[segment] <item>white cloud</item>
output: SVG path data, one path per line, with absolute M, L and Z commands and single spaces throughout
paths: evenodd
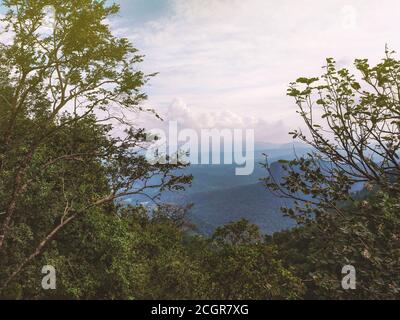
M 153 116 L 149 115 L 145 117 L 141 116 L 136 122 L 144 126 L 148 129 L 161 129 L 167 132 L 168 130 L 169 121 L 177 121 L 180 130 L 189 128 L 199 131 L 202 129 L 253 129 L 255 134 L 256 141 L 273 141 L 279 143 L 283 143 L 291 140 L 288 134 L 289 129 L 282 120 L 270 121 L 250 115 L 244 116 L 231 111 L 222 109 L 212 112 L 198 108 L 190 108 L 183 99 L 176 99 L 165 109 L 159 112 L 164 121 L 161 122 Z
M 117 20 L 112 20 L 114 31 L 121 35 L 127 35 L 146 57 L 142 67 L 147 73 L 160 72 L 151 82 L 147 90 L 150 97 L 149 104 L 168 120 L 180 119 L 185 126 L 255 127 L 257 139 L 265 139 L 269 141 L 288 140 L 286 132 L 301 125 L 292 100 L 285 95 L 288 84 L 300 76 L 319 76 L 326 57 L 334 56 L 341 65 L 349 65 L 354 58 L 368 57 L 375 61 L 382 57 L 386 42 L 393 50 L 400 50 L 399 26 L 400 0 L 332 0 L 328 1 L 310 0 L 295 1 L 291 0 L 169 0 L 170 6 L 165 13 L 146 18 L 142 25 L 128 20 L 129 13 L 122 11 Z M 147 116 L 140 120 L 151 126 L 157 126 Z
M 149 71 L 160 71 L 159 76 L 152 80 L 150 91 L 151 101 L 158 106 L 167 106 L 177 97 L 181 97 L 188 103 L 189 108 L 232 111 L 241 116 L 249 115 L 272 122 L 282 120 L 290 126 L 298 124 L 292 101 L 285 96 L 288 83 L 300 76 L 319 74 L 326 57 L 333 56 L 345 66 L 357 57 L 369 57 L 376 59 L 382 56 L 385 44 L 389 43 L 393 49 L 400 48 L 400 40 L 397 34 L 398 26 L 399 2 L 395 0 L 321 1 L 308 0 L 298 1 L 286 0 L 276 1 L 254 0 L 174 0 L 172 14 L 129 31 L 133 42 L 147 55 L 144 67 Z
M 400 3 L 396 0 L 378 1 L 374 0 L 330 1 L 305 0 L 301 1 L 285 0 L 277 1 L 255 0 L 172 0 L 172 14 L 146 24 L 133 30 L 126 29 L 134 43 L 147 56 L 143 67 L 149 72 L 158 71 L 159 75 L 151 81 L 152 85 L 149 90 L 151 104 L 165 109 L 178 97 L 182 98 L 193 112 L 203 114 L 204 122 L 212 121 L 227 125 L 231 122 L 247 123 L 252 117 L 263 123 L 284 123 L 288 127 L 297 127 L 300 123 L 292 100 L 285 95 L 288 83 L 300 76 L 319 76 L 326 57 L 334 56 L 341 65 L 349 65 L 354 58 L 369 57 L 375 60 L 383 56 L 385 43 L 390 44 L 391 48 L 400 50 L 400 40 L 397 33 L 400 24 L 398 18 Z M 251 126 L 255 123 L 250 121 L 247 125 Z

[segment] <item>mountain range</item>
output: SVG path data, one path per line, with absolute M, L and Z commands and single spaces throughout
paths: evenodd
M 290 200 L 280 198 L 272 193 L 261 183 L 260 179 L 267 177 L 268 173 L 260 164 L 265 162 L 265 155 L 268 155 L 268 160 L 271 165 L 272 174 L 278 178 L 282 176 L 282 170 L 278 160 L 291 160 L 297 155 L 303 155 L 311 150 L 306 146 L 301 144 L 274 145 L 270 144 L 256 144 L 254 151 L 254 158 L 255 164 L 253 174 L 246 176 L 235 176 L 235 164 L 223 165 L 192 165 L 185 169 L 183 173 L 193 175 L 193 181 L 192 186 L 183 192 L 165 193 L 162 198 L 162 202 L 182 204 L 193 204 L 193 207 L 189 213 L 188 218 L 196 226 L 199 233 L 208 235 L 217 227 L 244 218 L 259 226 L 261 231 L 266 234 L 271 234 L 294 226 L 294 221 L 282 215 L 280 207 L 293 205 Z M 130 203 L 146 203 L 147 199 L 136 197 L 132 197 L 126 201 Z

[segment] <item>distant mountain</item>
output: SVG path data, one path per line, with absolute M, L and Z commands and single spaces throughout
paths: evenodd
M 293 148 L 298 149 L 309 149 L 310 147 L 304 143 L 295 141 L 282 144 L 263 142 L 257 141 L 256 140 L 254 149 L 257 150 L 271 150 L 284 149 L 288 149 L 293 150 Z
M 294 226 L 294 221 L 282 215 L 280 208 L 286 205 L 291 205 L 292 201 L 280 199 L 271 193 L 260 183 L 231 188 L 193 194 L 187 197 L 187 201 L 195 204 L 189 216 L 190 220 L 197 225 L 199 233 L 210 234 L 217 227 L 244 218 L 259 226 L 263 233 L 271 234 L 278 231 L 289 228 Z
M 280 160 L 292 160 L 296 155 L 303 155 L 310 151 L 310 148 L 303 147 L 301 148 L 296 148 L 296 154 L 294 151 L 293 147 L 286 146 L 275 149 L 268 149 L 258 150 L 255 152 L 254 163 L 254 170 L 252 174 L 247 176 L 239 176 L 235 175 L 235 169 L 239 166 L 235 164 L 225 165 L 226 164 L 217 165 L 192 165 L 182 172 L 193 175 L 193 182 L 192 187 L 187 190 L 184 194 L 190 194 L 194 193 L 211 191 L 239 186 L 254 184 L 258 182 L 262 178 L 266 177 L 268 173 L 260 164 L 265 163 L 265 155 L 267 155 L 269 163 L 272 164 Z
M 263 149 L 266 145 L 257 144 L 254 159 L 255 164 L 253 173 L 248 176 L 235 176 L 236 164 L 226 165 L 192 165 L 179 173 L 193 174 L 193 181 L 192 186 L 183 192 L 165 193 L 162 198 L 163 202 L 183 204 L 193 203 L 194 205 L 189 217 L 191 221 L 197 225 L 198 231 L 204 234 L 209 234 L 218 226 L 244 218 L 258 225 L 263 232 L 268 234 L 292 227 L 294 223 L 291 219 L 284 217 L 279 208 L 286 205 L 291 205 L 291 201 L 282 199 L 272 194 L 260 183 L 260 179 L 265 177 L 269 174 L 261 165 L 265 160 L 265 153 L 268 157 L 274 177 L 280 179 L 283 173 L 282 166 L 276 161 L 281 160 L 292 160 L 296 155 L 303 155 L 311 149 L 301 144 L 273 145 L 268 144 L 271 149 Z M 149 200 L 144 197 L 131 197 L 125 202 L 132 203 L 145 203 Z
M 184 204 L 193 203 L 194 206 L 190 213 L 189 218 L 197 227 L 199 232 L 203 234 L 211 234 L 216 227 L 244 218 L 259 226 L 263 233 L 270 234 L 294 226 L 293 220 L 283 216 L 280 209 L 283 206 L 291 206 L 294 202 L 287 199 L 283 199 L 271 193 L 259 180 L 267 176 L 266 170 L 259 168 L 252 176 L 246 177 L 242 177 L 234 176 L 232 168 L 222 168 L 219 166 L 211 167 L 204 167 L 190 168 L 196 175 L 202 184 L 197 181 L 196 189 L 206 191 L 195 192 L 189 191 L 185 193 L 179 198 L 176 198 L 172 201 Z M 284 173 L 281 163 L 275 162 L 271 164 L 271 170 L 272 174 L 278 181 Z M 243 183 L 249 181 L 251 183 Z

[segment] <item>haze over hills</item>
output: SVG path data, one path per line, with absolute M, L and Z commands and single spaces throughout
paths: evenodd
M 234 187 L 232 188 L 194 194 L 188 197 L 187 201 L 195 204 L 189 215 L 190 220 L 197 226 L 199 232 L 203 234 L 211 234 L 216 227 L 244 218 L 257 225 L 263 233 L 271 234 L 278 231 L 292 227 L 295 225 L 293 220 L 283 216 L 280 210 L 281 206 L 291 206 L 291 201 L 280 199 L 271 193 L 260 183 Z
M 282 206 L 291 205 L 290 201 L 278 197 L 268 191 L 259 180 L 267 176 L 267 172 L 260 164 L 266 161 L 264 154 L 268 155 L 268 160 L 271 165 L 274 176 L 279 178 L 282 174 L 281 167 L 277 160 L 291 160 L 297 155 L 303 155 L 311 150 L 303 144 L 289 144 L 281 145 L 265 143 L 256 143 L 254 150 L 254 170 L 252 174 L 247 176 L 239 176 L 235 175 L 236 164 L 222 165 L 191 165 L 183 172 L 193 175 L 193 182 L 191 187 L 182 192 L 167 193 L 162 196 L 163 202 L 194 205 L 189 215 L 190 221 L 196 225 L 200 233 L 209 234 L 218 226 L 244 218 L 259 226 L 262 232 L 270 234 L 294 226 L 294 222 L 290 219 L 283 216 L 280 210 Z M 142 197 L 131 197 L 127 202 L 147 202 L 148 200 Z

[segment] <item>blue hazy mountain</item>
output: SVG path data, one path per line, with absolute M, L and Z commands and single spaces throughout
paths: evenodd
M 291 144 L 280 145 L 264 144 L 258 143 L 254 149 L 254 159 L 249 160 L 254 162 L 254 169 L 253 174 L 241 176 L 235 174 L 235 169 L 241 165 L 232 164 L 226 165 L 222 164 L 218 165 L 206 164 L 191 165 L 183 172 L 193 175 L 193 182 L 191 187 L 185 193 L 186 195 L 200 192 L 217 191 L 215 190 L 227 189 L 238 186 L 251 185 L 257 183 L 261 179 L 266 177 L 267 173 L 265 169 L 262 165 L 266 160 L 266 155 L 268 158 L 268 162 L 271 163 L 281 160 L 291 160 L 297 155 L 303 155 L 310 151 L 310 148 L 302 144 L 298 144 L 295 146 Z M 265 146 L 274 147 L 270 149 L 263 149 Z M 222 153 L 220 157 L 224 157 Z
M 293 202 L 276 197 L 271 193 L 260 183 L 255 184 L 235 187 L 216 191 L 197 193 L 188 197 L 187 202 L 195 204 L 189 215 L 189 219 L 197 226 L 197 230 L 203 234 L 210 234 L 217 227 L 244 218 L 259 226 L 261 231 L 269 234 L 295 226 L 294 221 L 282 215 L 280 208 L 283 206 L 291 206 Z
M 311 150 L 307 147 L 301 144 L 276 145 L 272 144 L 256 144 L 254 151 L 254 172 L 247 176 L 239 176 L 235 175 L 236 164 L 207 165 L 205 164 L 191 165 L 184 170 L 184 174 L 191 174 L 193 178 L 192 186 L 183 192 L 165 193 L 162 200 L 169 203 L 188 204 L 194 204 L 188 218 L 197 226 L 199 233 L 209 234 L 218 226 L 244 218 L 258 225 L 264 233 L 271 233 L 292 227 L 294 224 L 292 220 L 283 216 L 280 210 L 282 206 L 291 205 L 290 201 L 281 199 L 268 191 L 259 180 L 267 176 L 267 172 L 261 165 L 265 160 L 265 154 L 268 155 L 268 160 L 271 165 L 274 176 L 279 178 L 283 173 L 278 160 L 291 160 L 297 155 L 303 155 Z M 147 203 L 148 199 L 141 197 L 132 197 L 126 200 L 131 203 Z

